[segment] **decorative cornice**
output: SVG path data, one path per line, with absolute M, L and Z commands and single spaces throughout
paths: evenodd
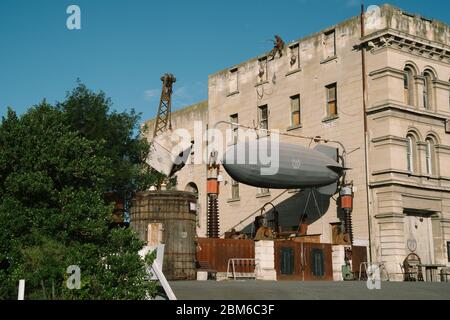
M 375 215 L 375 218 L 378 219 L 398 218 L 402 219 L 406 217 L 405 216 L 404 214 L 396 213 L 381 213 L 383 214 L 379 214 Z
M 433 85 L 436 87 L 447 90 L 450 89 L 450 82 L 448 82 L 441 80 L 433 80 Z
M 389 186 L 395 186 L 411 188 L 423 190 L 434 191 L 450 193 L 450 188 L 443 187 L 427 186 L 420 184 L 409 183 L 392 179 L 382 180 L 384 181 L 370 182 L 369 187 L 373 189 L 378 188 Z M 450 179 L 446 178 L 445 180 L 450 181 Z M 445 179 L 440 179 L 443 180 Z
M 384 169 L 386 170 L 381 170 L 375 171 L 371 174 L 373 175 L 394 174 L 406 175 L 410 177 L 423 178 L 429 179 L 432 180 L 437 180 L 435 181 L 441 180 L 450 182 L 450 177 L 440 176 L 434 176 L 422 175 L 414 173 L 412 173 L 406 170 L 392 169 Z
M 405 72 L 402 70 L 390 67 L 386 67 L 376 70 L 373 71 L 369 73 L 369 76 L 373 77 L 374 80 L 377 79 L 388 76 L 392 76 L 403 79 Z
M 390 48 L 400 50 L 400 51 L 414 55 L 423 57 L 448 64 L 450 64 L 450 47 L 445 44 L 431 41 L 420 37 L 411 35 L 391 28 L 386 28 L 368 36 L 363 39 L 361 45 L 367 46 L 371 49 L 372 53 L 385 48 Z
M 388 135 L 384 136 L 375 138 L 372 139 L 372 143 L 376 144 L 384 142 L 392 143 L 395 142 L 399 142 L 403 145 L 404 144 L 406 144 L 407 140 L 406 138 L 392 135 Z
M 405 106 L 389 101 L 382 104 L 373 106 L 366 110 L 367 115 L 370 115 L 382 112 L 388 110 L 400 111 L 400 112 L 413 114 L 419 116 L 431 118 L 437 120 L 444 122 L 448 119 L 450 115 L 446 115 L 434 112 L 424 110 L 420 110 L 413 108 L 409 108 Z
M 439 153 L 446 154 L 450 154 L 450 146 L 439 144 L 435 146 L 436 152 Z

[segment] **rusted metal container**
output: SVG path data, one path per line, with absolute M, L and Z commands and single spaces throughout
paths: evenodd
M 195 259 L 196 249 L 195 241 L 196 231 L 197 198 L 194 193 L 178 191 L 157 191 L 155 192 L 142 192 L 137 194 L 132 201 L 132 206 L 130 212 L 131 226 L 138 234 L 141 240 L 145 241 L 149 245 L 165 244 L 163 271 L 168 280 L 196 280 L 196 263 Z

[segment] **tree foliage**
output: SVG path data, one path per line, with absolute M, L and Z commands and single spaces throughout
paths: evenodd
M 138 125 L 139 118 L 135 111 L 119 113 L 111 110 L 111 101 L 101 92 L 96 94 L 80 83 L 63 101 L 54 106 L 44 102 L 31 108 L 19 118 L 10 108 L 0 127 L 0 298 L 16 298 L 16 288 L 19 279 L 26 279 L 27 298 L 43 299 L 144 299 L 146 295 L 155 293 L 154 283 L 148 281 L 145 262 L 137 255 L 143 244 L 129 228 L 111 228 L 112 206 L 104 201 L 105 192 L 116 192 L 129 200 L 136 191 L 146 189 L 156 181 L 157 177 L 147 170 L 143 164 L 149 147 L 146 141 L 139 138 Z M 67 276 L 66 270 L 69 265 L 78 265 L 81 270 L 81 290 L 69 290 L 66 285 Z

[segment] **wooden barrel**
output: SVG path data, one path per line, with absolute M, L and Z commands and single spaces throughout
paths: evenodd
M 196 264 L 195 260 L 196 248 L 195 244 L 197 211 L 197 198 L 194 193 L 178 191 L 156 191 L 138 193 L 132 201 L 132 206 L 130 212 L 131 226 L 138 234 L 141 240 L 145 241 L 150 246 L 162 243 L 165 244 L 163 271 L 168 280 L 196 280 Z

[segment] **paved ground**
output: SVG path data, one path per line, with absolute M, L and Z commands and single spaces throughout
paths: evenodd
M 450 300 L 450 283 L 416 283 L 394 282 L 383 282 L 380 290 L 368 290 L 365 282 L 267 282 L 249 280 L 245 281 L 226 281 L 222 282 L 210 281 L 197 281 L 175 282 L 170 283 L 175 294 L 179 300 L 362 300 L 389 300 L 393 299 L 400 300 Z

